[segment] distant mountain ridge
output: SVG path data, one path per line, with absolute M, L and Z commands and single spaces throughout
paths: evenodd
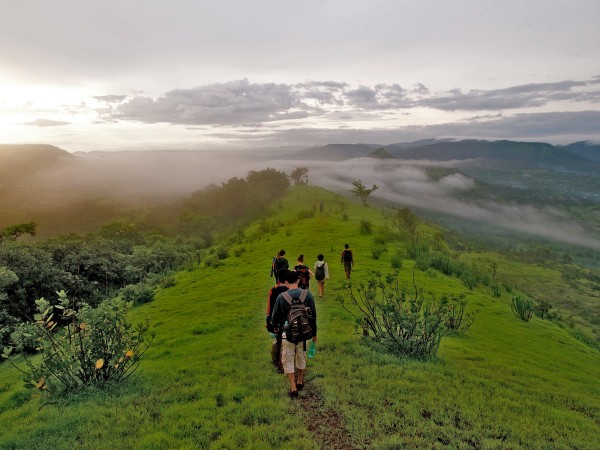
M 442 162 L 455 160 L 468 161 L 474 165 L 485 168 L 566 170 L 588 172 L 600 172 L 600 146 L 584 143 L 575 143 L 568 146 L 557 146 L 541 142 L 524 142 L 505 140 L 494 141 L 480 140 L 448 140 L 429 139 L 406 143 L 397 143 L 384 146 L 372 144 L 330 144 L 320 147 L 312 147 L 286 155 L 287 159 L 337 161 L 365 157 L 391 157 L 402 160 L 425 160 Z
M 583 158 L 593 162 L 600 163 L 600 144 L 593 144 L 584 140 L 561 147 L 568 151 L 573 153 Z
M 0 184 L 12 179 L 21 178 L 32 174 L 42 169 L 46 169 L 64 162 L 74 159 L 72 154 L 55 146 L 43 144 L 0 144 Z

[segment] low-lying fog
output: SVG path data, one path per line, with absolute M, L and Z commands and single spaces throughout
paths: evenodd
M 309 167 L 309 184 L 317 185 L 350 197 L 351 182 L 360 178 L 367 187 L 376 184 L 380 187 L 371 197 L 388 204 L 418 208 L 480 222 L 484 226 L 489 223 L 504 228 L 594 249 L 600 249 L 600 239 L 557 210 L 536 206 L 462 199 L 455 194 L 474 189 L 476 181 L 459 173 L 433 180 L 426 172 L 427 167 L 460 167 L 466 161 L 435 162 L 364 158 L 339 161 L 281 160 L 282 149 L 278 151 L 257 153 L 192 151 L 98 152 L 68 154 L 53 165 L 21 179 L 21 191 L 28 189 L 32 194 L 26 198 L 16 185 L 12 194 L 4 189 L 4 198 L 22 196 L 13 202 L 35 202 L 50 208 L 101 197 L 112 199 L 134 206 L 141 206 L 176 200 L 210 184 L 225 182 L 232 177 L 244 178 L 250 170 L 261 170 L 270 167 L 290 173 L 296 167 Z M 28 203 L 29 209 L 34 210 L 33 203 Z
M 600 240 L 571 219 L 555 209 L 511 203 L 499 203 L 475 200 L 467 201 L 456 198 L 455 193 L 475 188 L 475 180 L 460 174 L 453 174 L 434 180 L 425 171 L 426 167 L 459 167 L 463 162 L 453 161 L 444 164 L 421 161 L 401 161 L 386 159 L 360 158 L 339 162 L 309 161 L 278 161 L 271 166 L 288 172 L 297 167 L 304 166 L 309 167 L 309 183 L 346 195 L 350 195 L 351 182 L 360 179 L 369 189 L 374 183 L 380 188 L 372 193 L 370 198 L 382 200 L 386 203 L 423 209 L 493 225 L 546 238 L 599 250 Z

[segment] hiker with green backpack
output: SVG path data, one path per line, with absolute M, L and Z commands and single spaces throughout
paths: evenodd
M 290 388 L 288 395 L 292 398 L 298 398 L 298 392 L 304 388 L 304 374 L 306 367 L 306 341 L 312 339 L 313 343 L 317 341 L 317 314 L 313 297 L 309 290 L 298 288 L 298 275 L 295 271 L 291 271 L 286 274 L 286 285 L 288 289 L 277 297 L 271 316 L 271 322 L 277 334 L 282 336 L 281 359 L 284 371 L 289 380 Z
M 325 280 L 329 278 L 328 264 L 324 260 L 324 255 L 320 253 L 317 257 L 317 261 L 314 266 L 314 272 L 316 281 L 317 279 L 318 289 L 318 293 L 319 297 L 322 297 L 324 293 L 324 288 Z

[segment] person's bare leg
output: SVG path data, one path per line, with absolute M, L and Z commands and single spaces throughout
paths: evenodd
M 285 374 L 288 376 L 290 384 L 290 391 L 292 392 L 297 391 L 296 383 L 295 378 L 295 373 L 287 373 L 289 374 Z
M 297 379 L 296 383 L 298 384 L 302 384 L 303 386 L 304 369 L 297 369 Z

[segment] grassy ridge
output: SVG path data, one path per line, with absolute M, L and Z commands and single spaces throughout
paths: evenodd
M 468 335 L 444 339 L 436 361 L 418 362 L 379 354 L 360 344 L 351 318 L 334 299 L 345 276 L 338 258 L 345 242 L 349 242 L 357 260 L 353 283 L 367 278 L 371 269 L 389 270 L 392 245 L 378 261 L 370 257 L 371 236 L 358 236 L 359 221 L 370 220 L 375 226 L 385 221 L 377 210 L 350 204 L 328 192 L 308 187 L 295 188 L 267 220 L 280 225 L 277 232 L 240 244 L 246 250 L 239 258 L 229 257 L 221 267 L 178 273 L 176 286 L 160 291 L 154 302 L 131 311 L 134 322 L 148 316 L 158 337 L 130 382 L 109 392 L 86 392 L 68 402 L 41 406 L 45 400 L 33 398 L 21 385 L 19 373 L 5 363 L 0 368 L 0 448 L 320 448 L 336 442 L 358 448 L 595 448 L 600 440 L 600 352 L 583 345 L 554 323 L 536 320 L 524 324 L 511 314 L 508 297 L 494 299 L 484 290 L 468 291 L 458 279 L 415 271 L 416 283 L 432 294 L 466 292 L 470 308 L 480 310 Z M 318 407 L 306 412 L 303 401 L 293 402 L 287 399 L 287 382 L 270 365 L 270 341 L 264 329 L 265 299 L 273 279 L 268 277 L 270 258 L 281 248 L 285 248 L 291 261 L 303 252 L 310 267 L 322 252 L 330 264 L 331 280 L 326 283 L 326 298 L 317 300 L 319 329 L 318 356 L 308 364 L 306 396 L 319 398 Z M 334 411 L 336 418 L 326 436 L 313 431 L 315 423 Z M 412 261 L 406 261 L 399 277 L 407 287 L 412 286 Z M 262 223 L 247 230 L 247 236 L 258 236 Z M 326 212 L 319 214 L 318 204 L 323 200 Z M 304 218 L 317 205 L 315 217 Z

